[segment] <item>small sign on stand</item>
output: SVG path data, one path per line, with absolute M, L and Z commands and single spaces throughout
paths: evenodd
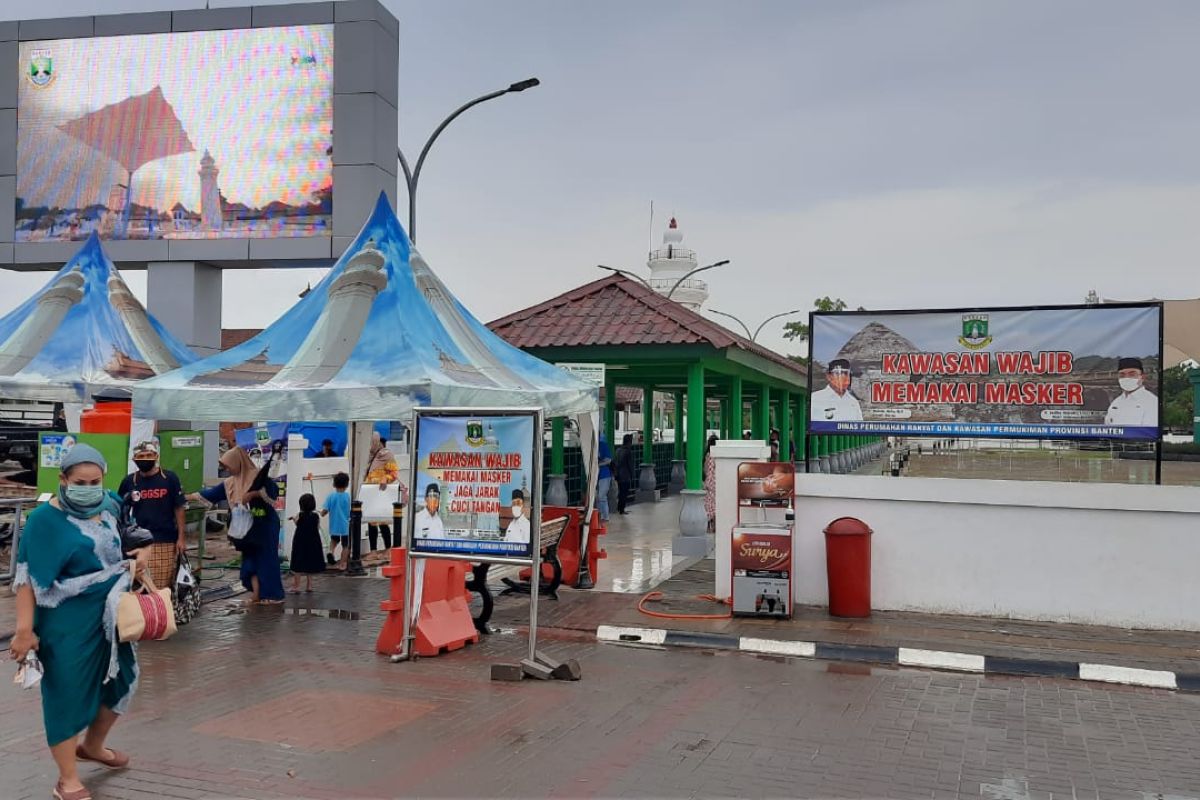
M 533 577 L 530 606 L 528 657 L 500 673 L 508 679 L 560 677 L 573 671 L 537 651 L 537 577 L 540 571 L 542 486 L 542 409 L 495 409 L 421 408 L 416 410 L 411 461 L 410 509 L 404 524 L 410 560 L 437 559 L 530 566 Z M 420 569 L 404 571 L 419 582 L 406 592 L 417 612 L 405 614 L 404 654 L 408 654 L 410 622 L 419 618 L 421 599 Z
M 789 462 L 742 462 L 738 468 L 738 520 L 731 532 L 731 563 L 732 611 L 734 615 L 790 618 L 792 611 L 793 539 L 795 483 L 794 465 Z

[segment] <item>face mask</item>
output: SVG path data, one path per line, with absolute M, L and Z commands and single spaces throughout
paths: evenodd
M 138 470 L 142 472 L 151 472 L 155 467 L 157 463 L 155 460 L 140 459 L 133 461 Z
M 72 505 L 82 509 L 93 507 L 99 505 L 105 496 L 105 488 L 101 485 L 67 485 L 64 492 L 66 497 Z
M 427 511 L 431 514 L 436 514 L 438 510 L 439 504 L 439 500 L 429 499 L 426 502 Z
M 1119 379 L 1119 385 L 1124 392 L 1131 392 L 1135 391 L 1140 387 L 1141 383 L 1140 378 L 1124 377 Z
M 832 375 L 829 379 L 830 384 L 838 393 L 843 393 L 850 387 L 851 379 L 849 375 Z
M 523 512 L 523 507 L 519 505 L 513 505 L 511 509 L 513 516 L 517 518 L 521 517 Z

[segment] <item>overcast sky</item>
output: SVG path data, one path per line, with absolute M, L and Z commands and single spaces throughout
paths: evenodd
M 708 272 L 712 307 L 739 315 L 753 328 L 764 317 L 831 295 L 872 309 L 1082 301 L 1089 288 L 1119 299 L 1200 297 L 1200 91 L 1199 4 L 1188 0 L 1139 3 L 1077 0 L 964 3 L 957 0 L 774 2 L 609 0 L 602 3 L 511 0 L 383 1 L 400 20 L 400 140 L 411 160 L 440 118 L 466 99 L 532 75 L 543 86 L 474 108 L 447 130 L 428 159 L 420 191 L 419 248 L 444 281 L 482 321 L 493 319 L 600 276 L 597 263 L 644 271 L 652 199 L 656 207 L 654 242 L 672 212 L 703 263 L 730 258 L 732 265 Z M 279 291 L 262 292 L 263 273 L 226 273 L 225 326 L 262 326 L 280 314 L 317 271 L 271 272 Z M 195 0 L 42 0 L 38 16 L 197 7 Z M 10 309 L 45 279 L 4 273 L 0 312 Z M 760 337 L 767 345 L 791 352 L 775 325 Z M 133 272 L 128 281 L 139 292 L 145 279 Z M 248 3 L 212 0 L 213 7 Z

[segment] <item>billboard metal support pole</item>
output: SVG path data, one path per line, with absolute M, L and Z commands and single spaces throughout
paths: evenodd
M 1158 306 L 1158 362 L 1157 369 L 1158 375 L 1157 408 L 1157 433 L 1155 445 L 1156 458 L 1155 471 L 1155 485 L 1161 485 L 1162 479 L 1163 423 L 1164 404 L 1163 393 L 1165 364 L 1164 357 L 1164 305 L 1160 302 Z
M 544 414 L 539 409 L 534 415 L 535 443 L 533 449 L 533 480 L 530 488 L 537 499 L 532 505 L 530 522 L 532 546 L 531 551 L 532 561 L 530 593 L 530 618 L 528 640 L 528 659 L 532 662 L 536 662 L 538 603 L 542 571 L 541 550 L 541 521 L 544 498 L 543 483 L 543 464 L 544 452 L 541 443 Z M 581 552 L 581 561 L 587 559 L 587 552 Z

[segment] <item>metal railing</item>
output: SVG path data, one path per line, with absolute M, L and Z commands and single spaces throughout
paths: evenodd
M 677 247 L 666 247 L 650 251 L 649 255 L 649 259 L 654 260 L 696 260 L 696 251 L 687 248 Z
M 707 285 L 705 281 L 697 279 L 686 279 L 680 282 L 672 278 L 663 279 L 659 278 L 652 278 L 647 281 L 648 285 L 655 290 L 670 290 L 678 283 L 678 289 L 690 289 L 707 290 Z
M 12 582 L 15 572 L 16 557 L 18 550 L 25 511 L 26 507 L 37 506 L 37 498 L 8 498 L 0 500 L 0 514 L 5 513 L 4 509 L 11 508 L 13 517 L 9 529 L 9 554 L 5 572 L 0 572 L 0 582 Z

